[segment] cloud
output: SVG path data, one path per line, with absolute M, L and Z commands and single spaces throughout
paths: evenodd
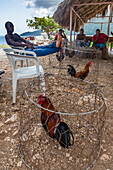
M 37 0 L 26 0 L 25 3 L 25 4 L 27 8 L 31 8 L 35 7 L 35 1 Z
M 48 8 L 40 8 L 35 10 L 34 15 L 37 17 L 41 17 L 49 15 L 52 16 L 54 11 L 57 9 L 54 7 L 49 7 L 51 8 L 46 9 Z
M 27 8 L 35 8 L 35 10 L 34 10 L 32 15 L 34 16 L 34 15 L 38 17 L 41 17 L 49 15 L 52 16 L 55 11 L 56 10 L 58 6 L 63 0 L 25 0 L 25 4 Z
M 49 8 L 57 6 L 55 7 L 57 7 L 59 3 L 63 1 L 64 0 L 25 0 L 26 7 L 29 8 Z

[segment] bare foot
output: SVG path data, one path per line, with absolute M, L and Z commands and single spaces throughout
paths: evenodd
M 58 36 L 56 43 L 56 47 L 58 48 L 59 47 L 63 48 L 63 44 L 62 37 L 59 33 Z

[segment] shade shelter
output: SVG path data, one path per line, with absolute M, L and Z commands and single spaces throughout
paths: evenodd
M 74 32 L 74 40 L 75 38 L 75 31 L 78 31 L 81 25 L 83 25 L 89 21 L 87 20 L 89 20 L 95 17 L 106 17 L 108 18 L 108 22 L 105 22 L 108 24 L 108 28 L 107 33 L 109 36 L 110 23 L 113 23 L 112 21 L 113 5 L 113 0 L 94 0 L 96 1 L 88 0 L 64 0 L 58 7 L 53 16 L 53 18 L 59 25 L 68 29 L 70 29 L 70 41 L 72 41 L 72 29 Z M 110 5 L 110 9 L 109 16 L 104 15 L 107 13 L 109 4 Z M 101 25 L 104 24 L 102 21 Z

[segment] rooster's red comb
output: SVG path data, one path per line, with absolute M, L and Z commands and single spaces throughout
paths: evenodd
M 90 66 L 91 65 L 91 61 L 89 61 L 88 65 Z
M 43 94 L 40 94 L 38 97 L 38 99 L 43 97 Z

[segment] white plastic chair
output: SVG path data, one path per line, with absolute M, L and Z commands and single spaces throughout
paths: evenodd
M 23 67 L 23 63 L 25 59 L 28 67 L 29 65 L 30 67 L 30 59 L 26 58 L 28 59 L 22 58 L 18 57 L 20 58 L 16 57 L 15 58 L 15 63 L 18 61 L 20 61 L 20 66 Z M 25 48 L 23 47 L 13 46 L 11 45 L 9 46 L 13 49 L 25 50 Z M 21 50 L 20 53 L 21 55 Z
M 18 86 L 18 80 L 21 79 L 37 77 L 39 76 L 40 82 L 40 87 L 42 94 L 46 95 L 45 94 L 45 88 L 44 73 L 43 69 L 41 65 L 39 65 L 38 60 L 35 53 L 34 52 L 22 50 L 16 49 L 4 48 L 6 49 L 3 49 L 7 56 L 11 64 L 12 68 L 13 89 L 13 103 L 16 103 L 16 93 L 18 89 L 17 90 Z M 16 66 L 15 59 L 15 57 L 17 61 L 17 58 L 27 59 L 31 59 L 35 61 L 35 64 L 32 66 L 23 67 L 17 68 Z

